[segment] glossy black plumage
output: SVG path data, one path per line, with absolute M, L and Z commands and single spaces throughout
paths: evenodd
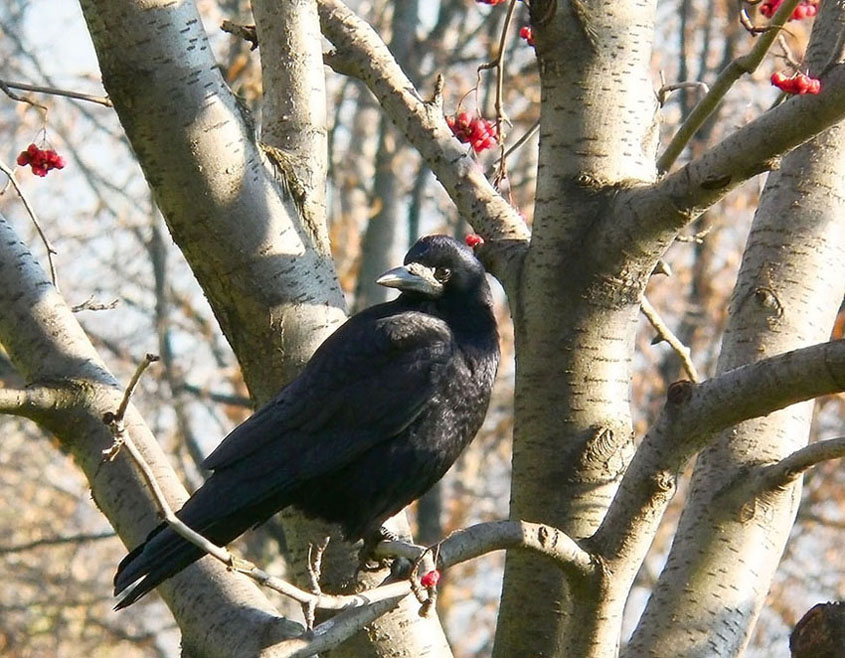
M 403 291 L 397 300 L 369 308 L 349 319 L 319 347 L 299 377 L 224 439 L 203 465 L 214 472 L 177 513 L 186 524 L 221 546 L 291 504 L 311 516 L 339 523 L 347 540 L 356 540 L 378 531 L 383 522 L 426 491 L 441 478 L 476 433 L 485 415 L 500 352 L 490 293 L 483 268 L 470 249 L 446 236 L 428 236 L 418 241 L 406 255 L 405 266 L 385 273 L 378 282 Z M 125 593 L 116 607 L 123 608 L 203 555 L 163 523 L 121 562 L 115 577 L 115 594 Z

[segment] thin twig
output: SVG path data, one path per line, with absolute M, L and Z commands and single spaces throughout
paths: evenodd
M 21 552 L 48 546 L 58 546 L 68 544 L 77 544 L 117 537 L 114 531 L 98 533 L 84 533 L 76 535 L 44 538 L 20 544 L 12 545 L 0 545 L 0 554 Z
M 75 313 L 87 310 L 97 311 L 114 309 L 119 303 L 119 299 L 115 299 L 110 302 L 106 303 L 95 301 L 95 296 L 91 295 L 88 299 L 81 303 L 71 307 L 71 311 Z
M 7 166 L 4 162 L 0 161 L 0 170 L 6 175 L 18 194 L 38 233 L 46 249 L 52 284 L 58 289 L 56 269 L 53 260 L 52 255 L 57 253 L 51 245 L 46 235 L 42 229 L 34 209 L 27 198 L 15 177 L 12 169 Z
M 494 179 L 496 185 L 507 176 L 506 169 L 506 158 L 503 133 L 504 122 L 510 123 L 506 116 L 503 102 L 504 60 L 507 42 L 507 37 L 514 12 L 517 0 L 511 0 L 508 7 L 500 37 L 498 53 L 495 59 L 479 66 L 478 71 L 479 77 L 482 70 L 486 70 L 492 68 L 496 68 L 496 92 L 495 103 L 497 138 L 500 145 L 501 154 L 498 163 L 498 170 Z
M 701 81 L 685 81 L 671 84 L 663 84 L 657 93 L 658 101 L 661 106 L 664 105 L 666 100 L 671 93 L 671 92 L 682 89 L 697 89 L 703 96 L 710 92 L 710 87 L 705 83 Z
M 11 90 L 14 85 L 1 80 L 0 81 L 0 88 L 7 96 L 13 100 L 24 103 L 42 110 L 46 116 L 48 109 L 47 107 L 28 98 L 16 94 Z
M 510 155 L 520 148 L 532 138 L 540 128 L 540 121 L 538 118 L 529 129 L 494 162 L 490 170 L 488 170 L 488 175 L 491 175 L 504 159 L 506 160 Z
M 641 300 L 641 310 L 650 323 L 657 332 L 659 337 L 666 341 L 678 355 L 685 370 L 691 381 L 695 382 L 699 382 L 699 376 L 695 367 L 690 357 L 690 349 L 681 342 L 668 327 L 654 308 L 644 295 Z
M 21 97 L 12 94 L 11 89 L 16 89 L 70 98 L 76 100 L 80 100 L 97 104 L 107 107 L 113 107 L 111 100 L 107 97 L 94 95 L 51 87 L 3 80 L 0 80 L 0 90 L 2 90 L 13 99 L 28 103 L 34 105 L 47 111 L 46 107 L 28 99 Z

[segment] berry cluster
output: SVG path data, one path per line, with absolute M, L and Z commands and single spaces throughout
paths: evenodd
M 30 165 L 32 173 L 40 177 L 45 177 L 50 170 L 55 169 L 62 169 L 66 165 L 65 160 L 52 149 L 41 149 L 33 143 L 28 146 L 26 150 L 21 151 L 16 161 L 19 166 L 23 166 Z
M 470 143 L 473 150 L 479 153 L 496 145 L 498 134 L 495 122 L 478 116 L 471 115 L 465 112 L 447 116 L 446 121 L 453 133 L 461 143 Z
M 771 77 L 771 84 L 789 94 L 818 94 L 820 91 L 820 82 L 817 78 L 812 78 L 803 73 L 796 73 L 792 77 L 788 77 L 780 72 L 774 72 Z
M 436 569 L 430 571 L 423 575 L 420 581 L 421 585 L 426 588 L 431 588 L 436 587 L 440 580 L 441 576 L 440 572 Z
M 532 27 L 525 26 L 520 29 L 519 35 L 523 39 L 531 46 L 535 46 L 533 31 Z
M 796 7 L 788 20 L 800 20 L 805 18 L 814 17 L 818 11 L 818 6 L 816 0 L 803 0 Z M 767 18 L 771 18 L 783 2 L 783 0 L 766 0 L 761 5 L 760 10 L 761 14 Z
M 506 0 L 475 0 L 480 3 L 494 6 L 502 3 L 508 1 Z

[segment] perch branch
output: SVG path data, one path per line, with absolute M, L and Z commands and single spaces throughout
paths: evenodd
M 563 570 L 584 577 L 592 575 L 595 570 L 592 556 L 568 536 L 555 528 L 546 525 L 521 521 L 496 521 L 476 525 L 455 532 L 437 544 L 434 549 L 437 554 L 437 568 L 443 569 L 497 550 L 524 549 L 539 553 L 553 559 Z M 429 549 L 399 541 L 384 541 L 377 546 L 377 554 L 386 557 L 402 557 L 416 561 Z

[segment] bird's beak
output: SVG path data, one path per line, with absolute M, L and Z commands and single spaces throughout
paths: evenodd
M 403 292 L 416 292 L 431 297 L 438 297 L 442 292 L 443 286 L 434 276 L 434 270 L 418 263 L 410 263 L 406 265 L 394 268 L 386 272 L 376 279 L 376 283 L 384 286 L 398 289 Z

